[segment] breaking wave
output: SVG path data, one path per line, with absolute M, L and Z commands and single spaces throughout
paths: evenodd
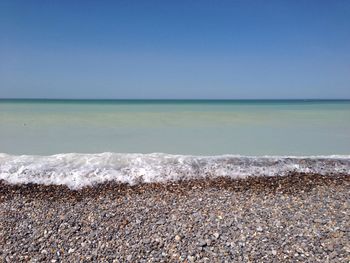
M 142 154 L 105 153 L 95 154 L 86 154 L 71 153 L 46 156 L 22 155 L 18 156 L 5 154 L 0 154 L 0 179 L 11 184 L 21 184 L 32 183 L 50 185 L 66 185 L 72 189 L 76 189 L 109 181 L 132 184 L 182 180 L 221 177 L 239 178 L 251 176 L 283 176 L 292 172 L 303 173 L 315 173 L 323 175 L 340 174 L 350 175 L 350 156 L 341 156 L 337 155 L 329 156 L 264 156 L 260 157 L 232 155 L 208 156 L 173 155 L 160 153 Z

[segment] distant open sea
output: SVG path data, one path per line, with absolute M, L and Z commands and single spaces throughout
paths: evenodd
M 349 173 L 348 161 L 350 152 L 350 100 L 344 100 L 10 100 L 2 99 L 0 103 L 0 153 L 0 178 L 15 182 L 23 180 L 29 174 L 52 174 L 50 183 L 64 182 L 67 171 L 73 171 L 71 176 L 77 176 L 75 187 L 80 185 L 81 177 L 92 173 L 99 174 L 98 182 L 118 177 L 122 178 L 126 173 L 141 177 L 146 181 L 157 181 L 161 173 L 174 177 L 188 169 L 201 173 L 199 169 L 211 162 L 208 172 L 216 165 L 215 171 L 221 175 L 232 174 L 242 175 L 252 173 L 249 169 L 255 166 L 263 167 L 260 172 L 270 174 L 273 164 L 264 164 L 274 156 L 276 162 L 286 161 L 286 157 L 299 158 L 295 169 L 301 169 L 299 161 L 306 158 L 341 159 L 341 171 Z M 252 165 L 252 161 L 261 163 Z M 284 167 L 283 171 L 292 169 Z M 95 182 L 96 178 L 90 180 Z

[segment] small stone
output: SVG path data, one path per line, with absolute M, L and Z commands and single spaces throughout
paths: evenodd
M 206 243 L 207 246 L 211 246 L 212 242 L 209 238 L 208 240 L 207 238 Z
M 198 245 L 201 247 L 203 247 L 207 245 L 207 242 L 205 240 L 201 239 L 199 240 L 198 241 Z
M 275 250 L 273 250 L 271 251 L 272 255 L 276 256 L 277 255 L 277 251 Z
M 329 251 L 333 251 L 334 250 L 334 246 L 331 242 L 330 244 L 328 244 L 327 248 Z
M 176 234 L 175 239 L 177 242 L 181 241 L 181 238 L 178 234 L 177 236 Z
M 330 243 L 323 243 L 321 244 L 324 249 L 329 251 L 333 251 L 334 250 L 334 246 L 333 243 L 329 242 Z
M 76 249 L 70 248 L 68 251 L 69 254 L 73 253 L 75 250 Z
M 48 253 L 47 250 L 43 249 L 41 252 L 41 254 L 47 254 Z
M 334 252 L 330 253 L 329 257 L 332 259 L 337 257 L 338 256 L 337 252 L 333 251 Z
M 165 224 L 165 220 L 161 220 L 163 219 L 160 220 L 155 223 L 158 225 L 164 225 Z
M 347 252 L 345 253 L 350 253 L 350 246 L 344 246 L 344 248 L 343 249 Z
M 217 240 L 220 236 L 221 235 L 217 232 L 216 231 L 213 235 Z
M 190 262 L 194 262 L 195 261 L 195 257 L 193 256 L 189 256 L 187 257 Z
M 262 232 L 263 230 L 264 229 L 260 226 L 259 226 L 255 229 L 259 232 Z
M 131 261 L 132 259 L 132 255 L 128 255 L 126 259 L 128 260 L 126 261 Z

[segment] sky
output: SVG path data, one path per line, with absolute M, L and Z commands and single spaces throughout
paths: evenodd
M 350 99 L 350 1 L 295 0 L 287 1 L 253 0 L 237 1 L 180 0 L 174 1 L 131 1 L 105 1 L 1 0 L 0 5 L 0 98 L 147 99 L 297 99 L 301 98 Z

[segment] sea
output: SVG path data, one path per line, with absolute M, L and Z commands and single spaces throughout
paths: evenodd
M 108 181 L 114 181 L 131 184 L 225 176 L 234 178 L 252 176 L 281 176 L 296 172 L 326 174 L 350 174 L 350 100 L 90 100 L 0 99 L 0 180 L 11 183 L 63 184 L 75 189 Z

